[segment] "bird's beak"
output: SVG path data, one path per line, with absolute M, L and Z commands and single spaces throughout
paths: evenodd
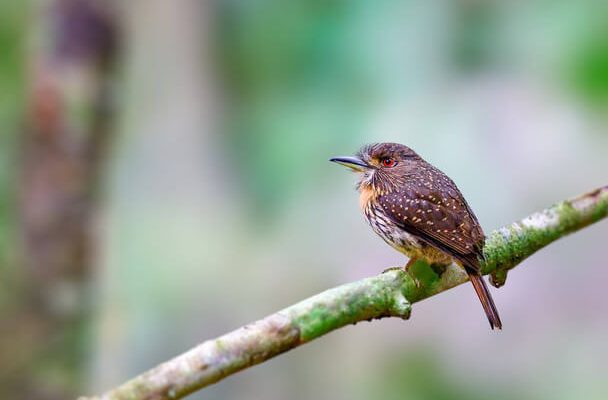
M 337 163 L 352 169 L 357 172 L 363 172 L 370 168 L 369 164 L 357 157 L 352 157 L 339 157 L 331 158 L 329 161 Z

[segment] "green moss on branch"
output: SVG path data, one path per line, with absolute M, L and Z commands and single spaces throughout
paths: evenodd
M 412 304 L 466 282 L 468 276 L 461 268 L 455 265 L 439 268 L 419 262 L 413 266 L 419 285 L 415 285 L 413 278 L 401 271 L 392 271 L 328 290 L 258 321 L 215 339 L 204 342 L 191 350 L 133 379 L 101 396 L 106 400 L 176 399 L 220 380 L 243 369 L 259 363 L 341 327 L 361 321 L 387 317 L 409 318 Z M 492 232 L 488 237 L 484 249 L 486 260 L 482 265 L 483 274 L 492 274 L 492 281 L 497 287 L 505 283 L 507 272 L 538 250 L 551 242 L 608 216 L 608 185 L 571 200 L 564 201 L 515 223 Z

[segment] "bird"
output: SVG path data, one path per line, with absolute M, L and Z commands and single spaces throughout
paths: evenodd
M 454 182 L 444 173 L 421 157 L 411 148 L 399 143 L 377 143 L 363 146 L 355 156 L 335 157 L 329 160 L 345 166 L 358 173 L 357 189 L 360 194 L 359 203 L 364 216 L 375 233 L 396 250 L 410 258 L 404 269 L 412 276 L 410 268 L 417 260 L 424 260 L 430 265 L 447 265 L 455 263 L 465 270 L 480 300 L 492 329 L 502 329 L 502 323 L 493 299 L 481 274 L 481 263 L 484 259 L 483 251 L 485 236 L 480 223 Z

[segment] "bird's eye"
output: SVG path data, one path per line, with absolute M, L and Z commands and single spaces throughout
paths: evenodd
M 396 164 L 396 163 L 395 159 L 387 157 L 385 159 L 384 157 L 381 161 L 382 166 L 388 168 L 394 167 Z

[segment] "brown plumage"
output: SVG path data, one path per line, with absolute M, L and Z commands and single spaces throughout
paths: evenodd
M 492 298 L 480 273 L 480 263 L 485 237 L 479 222 L 453 181 L 439 170 L 424 160 L 407 146 L 395 143 L 382 143 L 365 146 L 355 157 L 338 157 L 330 160 L 352 168 L 361 174 L 358 184 L 361 208 L 372 229 L 390 245 L 410 258 L 406 269 L 418 259 L 423 259 L 432 264 L 449 264 L 454 261 L 465 269 L 485 311 L 492 328 L 501 328 L 502 324 Z

